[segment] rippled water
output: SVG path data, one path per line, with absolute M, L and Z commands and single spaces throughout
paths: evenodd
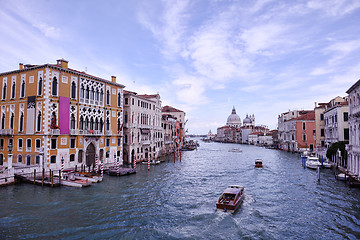
M 83 189 L 64 187 L 54 189 L 26 184 L 16 185 L 0 188 L 0 239 L 164 239 L 360 239 L 360 189 L 350 189 L 342 182 L 336 181 L 331 170 L 321 170 L 321 183 L 317 183 L 317 171 L 302 168 L 299 156 L 290 153 L 251 146 L 201 142 L 201 147 L 196 151 L 182 153 L 182 162 L 170 160 L 159 165 L 152 166 L 149 173 L 146 165 L 138 165 L 138 174 L 121 177 L 112 177 L 106 176 L 103 182 Z M 215 212 L 215 204 L 220 194 L 230 184 L 239 184 L 245 186 L 245 199 L 240 209 L 235 214 Z M 264 169 L 254 169 L 254 162 L 257 157 L 263 159 Z M 229 148 L 242 148 L 243 152 L 228 152 Z

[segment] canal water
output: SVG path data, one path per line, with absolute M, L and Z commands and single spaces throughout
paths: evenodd
M 332 171 L 327 169 L 321 170 L 320 183 L 317 182 L 317 171 L 302 168 L 300 159 L 297 155 L 281 151 L 245 145 L 210 143 L 201 142 L 197 151 L 183 152 L 181 162 L 170 159 L 159 165 L 152 166 L 149 173 L 146 165 L 138 165 L 138 173 L 133 175 L 118 177 L 105 176 L 104 181 L 87 188 L 81 189 L 68 187 L 54 188 L 35 186 L 28 183 L 0 188 L 0 239 L 360 239 L 360 189 L 349 188 L 342 182 L 336 181 Z M 245 198 L 241 207 L 235 214 L 216 212 L 215 204 L 222 191 L 231 183 L 245 186 Z M 263 160 L 264 169 L 254 169 L 254 161 L 259 157 Z M 227 150 L 241 147 L 242 152 L 230 152 Z

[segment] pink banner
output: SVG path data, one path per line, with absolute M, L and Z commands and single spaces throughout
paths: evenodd
M 69 134 L 70 132 L 70 98 L 60 96 L 59 99 L 59 121 L 60 134 Z

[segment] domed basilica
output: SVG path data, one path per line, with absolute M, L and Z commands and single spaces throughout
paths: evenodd
M 240 128 L 242 125 L 240 117 L 236 114 L 236 110 L 234 106 L 233 107 L 232 112 L 227 119 L 226 127 L 227 126 L 236 128 Z M 255 126 L 255 118 L 254 114 L 252 115 L 246 115 L 246 117 L 243 121 L 243 126 Z

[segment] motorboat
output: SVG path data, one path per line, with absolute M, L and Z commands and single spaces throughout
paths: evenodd
M 221 195 L 218 200 L 216 204 L 217 210 L 227 212 L 234 213 L 242 203 L 244 196 L 244 187 L 237 185 L 229 185 Z
M 317 168 L 322 166 L 320 162 L 319 162 L 317 157 L 314 157 L 308 156 L 306 162 L 306 167 L 312 169 L 317 169 Z
M 239 148 L 232 148 L 234 149 L 229 149 L 228 152 L 241 152 L 243 151 Z
M 255 168 L 262 168 L 263 167 L 262 164 L 262 160 L 260 159 L 256 159 L 255 162 Z
M 345 173 L 340 173 L 336 175 L 336 179 L 343 181 L 344 181 L 348 180 L 349 176 L 344 174 Z
M 332 164 L 328 162 L 323 162 L 322 166 L 325 168 L 331 168 L 332 166 Z
M 61 185 L 73 187 L 86 187 L 91 186 L 91 184 L 92 182 L 86 179 L 76 179 L 75 172 L 71 171 L 64 170 L 62 174 L 61 175 Z M 59 178 L 59 175 L 54 175 L 54 177 Z

